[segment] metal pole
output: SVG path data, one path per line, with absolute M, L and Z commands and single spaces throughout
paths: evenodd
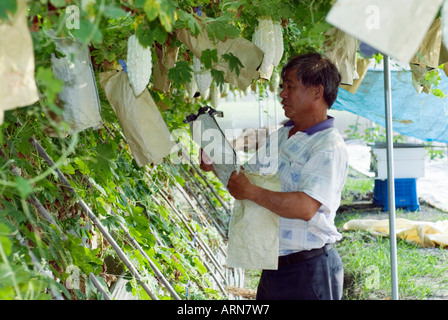
M 126 255 L 118 245 L 114 239 L 92 211 L 81 198 L 77 203 L 85 213 L 96 226 L 100 232 L 106 239 L 126 266 L 131 273 L 136 279 L 152 300 L 158 300 L 157 296 L 153 293 L 147 284 L 143 282 L 143 279 L 140 275 L 137 270 L 132 263 L 127 257 Z M 39 143 L 32 136 L 29 141 L 35 148 L 38 152 L 41 157 L 51 166 L 53 166 L 54 162 Z M 69 192 L 76 195 L 76 192 L 71 185 L 65 176 L 58 167 L 55 170 L 60 180 L 64 186 L 68 188 Z
M 389 56 L 385 55 L 384 58 L 384 78 L 385 100 L 386 128 L 387 150 L 387 163 L 388 185 L 389 232 L 390 236 L 390 249 L 392 300 L 398 300 L 398 283 L 397 260 L 395 221 L 395 202 L 394 165 L 393 161 L 394 157 L 393 152 L 393 139 L 392 116 L 391 85 L 390 75 Z
M 279 126 L 278 121 L 278 117 L 277 104 L 277 100 L 278 90 L 276 89 L 275 88 L 273 101 L 274 103 L 274 119 L 275 127 L 274 131 L 277 130 L 278 126 Z
M 269 98 L 268 95 L 265 99 L 266 107 L 267 129 L 267 133 L 270 134 L 271 132 L 271 124 L 270 117 L 269 102 Z

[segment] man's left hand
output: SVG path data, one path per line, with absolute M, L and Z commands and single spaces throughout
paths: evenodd
M 250 181 L 245 174 L 243 169 L 240 169 L 239 173 L 238 174 L 235 170 L 231 175 L 227 186 L 227 188 L 229 192 L 235 199 L 239 200 L 243 200 L 249 198 L 250 190 L 253 185 Z

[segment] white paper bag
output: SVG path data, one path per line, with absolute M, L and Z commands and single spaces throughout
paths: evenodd
M 3 121 L 3 111 L 33 104 L 33 103 L 39 100 L 37 88 L 34 77 L 35 70 L 33 44 L 27 22 L 26 12 L 27 6 L 25 0 L 19 0 L 17 4 L 17 9 L 16 14 L 7 21 L 0 20 L 0 120 L 0 125 Z
M 331 9 L 326 18 L 327 22 L 384 53 L 401 62 L 408 63 L 414 55 L 432 23 L 442 4 L 443 0 L 365 0 L 338 0 Z
M 176 152 L 178 148 L 148 90 L 146 88 L 137 98 L 134 94 L 127 75 L 124 71 L 113 71 L 100 74 L 100 83 L 105 92 L 107 98 L 115 112 L 118 118 L 129 146 L 136 162 L 140 167 L 151 163 L 156 164 L 160 164 L 165 157 L 172 153 Z
M 346 85 L 353 85 L 353 80 L 358 78 L 356 70 L 357 55 L 358 41 L 354 38 L 336 28 L 332 28 L 325 33 L 326 39 L 324 43 L 324 56 L 334 63 L 341 75 L 341 84 Z
M 193 36 L 188 29 L 184 28 L 176 31 L 176 36 L 199 60 L 203 51 L 207 49 L 216 49 L 218 54 L 219 61 L 213 68 L 224 73 L 224 80 L 230 84 L 238 88 L 243 91 L 252 84 L 253 80 L 258 80 L 260 76 L 258 70 L 263 60 L 264 52 L 250 41 L 242 37 L 220 41 L 213 42 L 208 36 L 204 20 L 204 16 L 200 17 L 196 17 L 196 20 L 201 27 L 202 31 L 197 36 Z M 230 53 L 238 58 L 243 66 L 239 69 L 239 76 L 236 75 L 235 71 L 231 71 L 228 62 L 221 58 L 221 55 Z
M 279 216 L 276 214 L 250 200 L 236 200 L 234 206 L 229 229 L 227 252 L 227 267 L 231 267 L 249 269 L 257 269 L 276 270 L 278 266 L 279 242 Z M 245 173 L 250 181 L 256 185 L 272 191 L 281 191 L 280 179 L 278 175 L 263 175 L 251 172 Z
M 232 171 L 239 171 L 240 162 L 234 149 L 227 139 L 213 116 L 214 109 L 206 107 L 199 111 L 197 116 L 194 120 L 190 121 L 190 129 L 193 139 L 205 153 L 213 164 L 218 177 L 226 188 Z M 193 114 L 188 117 L 194 116 Z

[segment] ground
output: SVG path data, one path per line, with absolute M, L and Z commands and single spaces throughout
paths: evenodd
M 368 195 L 363 195 L 359 200 L 349 204 L 342 205 L 338 211 L 338 216 L 336 220 L 340 219 L 344 220 L 351 219 L 346 216 L 354 217 L 352 219 L 389 219 L 389 212 L 382 211 L 381 208 L 374 205 Z M 424 299 L 429 300 L 444 300 L 448 299 L 447 275 L 446 270 L 442 276 L 435 276 L 426 274 L 418 275 L 417 279 L 413 279 L 417 284 L 422 283 L 430 287 L 432 292 Z M 396 217 L 413 220 L 426 221 L 435 221 L 443 219 L 448 219 L 448 213 L 438 209 L 420 200 L 420 211 L 414 211 L 412 212 L 399 209 L 396 210 Z M 416 250 L 422 256 L 433 256 L 438 258 L 441 263 L 446 263 L 447 259 L 447 253 L 445 249 L 435 248 L 417 248 L 412 250 Z M 355 299 L 359 293 L 355 291 L 361 290 L 351 274 L 346 273 L 344 282 L 345 294 L 352 296 L 345 298 Z M 384 292 L 377 295 L 372 294 L 369 299 L 390 299 L 388 292 Z M 367 238 L 375 238 L 367 232 L 363 232 L 362 237 L 365 239 L 359 240 L 368 242 Z M 400 297 L 400 299 L 408 300 L 421 299 L 410 295 L 404 297 Z M 399 246 L 401 240 L 397 240 Z M 441 268 L 446 266 L 439 265 Z M 345 236 L 349 235 L 345 232 Z

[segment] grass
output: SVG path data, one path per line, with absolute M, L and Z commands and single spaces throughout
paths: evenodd
M 343 260 L 345 273 L 344 290 L 344 299 L 349 300 L 389 299 L 391 295 L 390 243 L 388 238 L 371 236 L 364 231 L 345 233 L 345 239 L 338 246 L 338 251 Z M 403 241 L 397 241 L 397 260 L 399 295 L 400 299 L 426 299 L 434 297 L 437 291 L 446 289 L 448 282 L 446 261 L 447 257 L 443 249 L 423 249 Z
M 351 171 L 344 190 L 342 202 L 344 210 L 338 213 L 335 220 L 335 224 L 344 236 L 343 240 L 336 245 L 343 261 L 345 273 L 344 288 L 344 299 L 353 300 L 390 299 L 391 295 L 390 243 L 389 238 L 374 236 L 365 231 L 343 231 L 342 225 L 349 220 L 367 218 L 387 219 L 388 215 L 380 209 L 367 206 L 363 208 L 356 207 L 350 208 L 357 200 L 366 200 L 373 191 L 373 179 L 367 178 Z M 397 240 L 397 265 L 399 298 L 403 300 L 414 299 L 448 299 L 448 252 L 442 248 L 422 248 L 401 240 Z M 396 214 L 397 218 L 403 218 L 412 220 L 435 221 L 448 219 L 447 213 L 421 203 L 421 211 L 410 212 L 397 209 Z
M 374 179 L 366 177 L 360 173 L 354 170 L 350 169 L 341 197 L 341 205 L 351 204 L 355 202 L 365 200 L 369 200 L 373 191 L 374 185 Z

